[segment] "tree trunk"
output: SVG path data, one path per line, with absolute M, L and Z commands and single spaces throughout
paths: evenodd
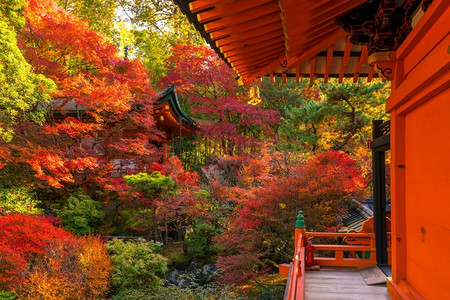
M 167 222 L 164 223 L 165 228 L 164 237 L 164 244 L 168 244 L 168 229 Z

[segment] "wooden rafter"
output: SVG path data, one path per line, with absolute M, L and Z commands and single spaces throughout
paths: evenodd
M 260 29 L 264 26 L 270 24 L 282 22 L 281 21 L 279 12 L 274 12 L 274 13 L 267 15 L 263 18 L 258 19 L 249 21 L 239 24 L 230 26 L 210 33 L 211 40 L 216 40 L 232 35 L 238 34 L 242 32 L 251 30 Z
M 341 14 L 348 10 L 349 5 L 355 7 L 365 2 L 365 0 L 352 0 L 350 1 L 322 1 L 323 5 L 318 7 L 316 11 L 310 11 L 311 14 L 314 14 L 314 20 L 310 20 L 310 22 L 304 22 L 297 24 L 293 27 L 291 31 L 294 35 L 299 32 L 302 32 L 311 28 L 316 27 L 318 23 L 322 23 L 331 22 L 336 27 L 338 26 L 334 24 L 334 19 Z M 285 16 L 288 23 L 290 19 L 295 23 L 298 19 L 298 14 L 295 9 L 291 9 Z M 311 21 L 315 21 L 314 25 L 312 25 Z
M 226 57 L 232 57 L 241 54 L 241 55 L 250 56 L 258 50 L 271 49 L 277 49 L 281 47 L 285 48 L 282 46 L 284 45 L 280 45 L 279 40 L 272 40 L 266 45 L 262 44 L 258 44 L 251 46 L 247 47 L 243 47 L 239 49 L 231 50 L 229 50 L 225 53 L 227 53 Z
M 240 44 L 244 45 L 245 44 L 250 45 L 262 41 L 269 39 L 268 36 L 271 38 L 276 37 L 283 37 L 282 33 L 276 25 L 276 23 L 273 23 L 261 28 L 261 31 L 248 31 L 241 33 L 238 35 L 230 36 L 216 41 L 216 47 L 220 47 L 231 44 Z
M 318 43 L 306 50 L 302 53 L 298 55 L 291 58 L 288 62 L 288 67 L 294 67 L 299 64 L 311 58 L 324 49 L 326 49 L 332 45 L 341 38 L 346 36 L 345 32 L 341 29 L 337 29 L 323 39 Z
M 339 28 L 335 28 L 333 29 L 329 29 L 324 32 L 322 32 L 318 34 L 312 38 L 308 39 L 298 40 L 294 43 L 290 44 L 293 50 L 300 52 L 320 42 L 331 33 L 332 33 L 337 30 L 339 30 Z
M 267 49 L 263 48 L 258 51 L 253 52 L 253 56 L 250 57 L 246 55 L 242 56 L 237 55 L 229 58 L 226 60 L 231 63 L 235 63 L 241 61 L 257 61 L 265 58 L 269 56 L 273 53 L 277 51 L 272 48 Z M 283 48 L 277 45 L 279 53 L 278 56 L 282 54 L 283 50 Z
M 258 69 L 263 68 L 269 64 L 273 62 L 273 59 L 269 59 L 267 60 L 261 61 L 257 64 L 259 65 L 249 66 L 243 69 L 242 74 L 243 79 L 245 79 L 247 83 L 247 81 L 246 78 L 253 73 Z M 256 79 L 254 80 L 256 80 L 261 77 L 261 76 Z
M 347 36 L 344 53 L 341 64 L 339 74 L 339 78 L 338 80 L 341 84 L 344 76 L 344 73 L 349 61 L 350 53 L 352 46 L 352 45 L 350 41 L 350 36 Z
M 283 53 L 283 49 L 280 49 L 278 53 L 276 52 L 269 55 L 266 55 L 252 59 L 251 58 L 244 60 L 237 61 L 232 63 L 233 67 L 252 66 L 260 66 L 260 62 L 261 62 L 276 58 L 277 57 L 281 54 Z
M 273 56 L 262 61 L 259 61 L 257 65 L 256 64 L 250 65 L 245 65 L 241 66 L 242 70 L 243 73 L 246 74 L 253 72 L 254 72 L 255 69 L 258 69 L 262 66 L 260 65 L 264 66 L 273 61 Z M 246 77 L 245 75 L 244 77 Z
M 313 57 L 310 61 L 310 83 L 312 84 L 314 83 L 315 69 L 315 57 Z
M 252 10 L 251 14 L 245 11 L 222 18 L 218 20 L 204 24 L 206 32 L 212 32 L 221 29 L 225 28 L 232 25 L 239 24 L 252 20 L 254 20 L 279 11 L 279 5 L 275 2 L 270 2 L 260 6 Z
M 229 0 L 197 0 L 190 3 L 189 2 L 189 7 L 192 12 L 197 12 L 216 6 L 229 2 L 232 2 Z
M 274 52 L 281 51 L 283 50 L 282 46 L 276 44 L 271 47 L 267 48 L 262 48 L 255 51 L 253 51 L 253 56 L 261 56 L 261 58 L 264 58 L 264 56 L 267 56 Z M 238 61 L 248 60 L 252 58 L 247 55 L 245 55 L 239 56 L 241 55 L 237 55 L 226 59 L 230 62 L 230 63 Z
M 197 14 L 197 17 L 200 22 L 208 22 L 219 18 L 223 18 L 234 14 L 255 8 L 266 3 L 272 2 L 272 0 L 254 0 L 250 1 L 244 0 L 237 0 L 239 1 L 234 1 L 230 3 L 227 3 L 221 6 Z M 251 11 L 246 12 L 251 14 Z
M 238 74 L 247 85 L 272 72 L 272 76 L 281 76 L 284 82 L 289 77 L 294 76 L 298 81 L 302 77 L 309 77 L 312 83 L 315 78 L 323 77 L 325 82 L 331 77 L 338 77 L 340 82 L 345 77 L 352 77 L 355 82 L 361 76 L 369 76 L 369 80 L 378 75 L 366 64 L 368 47 L 352 46 L 348 37 L 345 43 L 342 39 L 348 35 L 336 24 L 336 20 L 368 0 L 344 0 L 338 1 L 324 0 L 196 0 L 175 0 L 186 13 L 186 6 L 190 7 L 189 17 L 209 43 Z
M 371 82 L 373 78 L 375 71 L 373 66 L 371 66 L 369 72 L 367 79 L 367 82 Z
M 328 82 L 329 74 L 331 66 L 333 59 L 333 46 L 332 46 L 327 49 L 326 63 L 324 75 L 324 81 L 325 83 Z
M 241 65 L 242 71 L 243 72 L 248 72 L 246 71 L 253 72 L 255 71 L 253 70 L 263 67 L 269 63 L 273 61 L 274 58 L 272 57 L 268 57 L 261 60 L 257 62 L 259 63 L 253 63 Z
M 367 63 L 367 59 L 368 51 L 367 46 L 363 46 L 361 52 L 359 63 L 356 63 L 354 74 L 353 82 L 356 83 L 358 80 L 360 74 L 361 66 L 366 64 Z
M 249 82 L 253 81 L 254 79 L 265 75 L 271 72 L 280 66 L 280 62 L 284 62 L 286 60 L 286 56 L 285 55 L 281 55 L 268 64 L 267 64 L 262 68 L 260 68 L 247 76 L 246 77 L 246 81 Z

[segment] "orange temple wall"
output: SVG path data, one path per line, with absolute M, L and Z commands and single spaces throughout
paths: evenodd
M 449 35 L 450 19 L 449 1 L 435 1 L 396 53 L 395 76 L 392 82 L 392 91 L 388 103 L 388 110 L 391 114 L 391 154 L 392 206 L 393 276 L 389 286 L 389 292 L 394 299 L 404 298 L 421 299 L 447 299 L 450 295 L 450 93 L 449 89 L 450 83 L 450 39 Z

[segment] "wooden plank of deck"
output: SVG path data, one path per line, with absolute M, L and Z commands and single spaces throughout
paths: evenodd
M 365 282 L 357 268 L 322 267 L 319 271 L 307 271 L 305 275 L 305 299 L 314 299 L 327 300 L 331 299 L 336 300 L 340 299 L 344 300 L 380 300 L 391 299 L 387 293 L 386 285 L 374 285 L 368 286 Z

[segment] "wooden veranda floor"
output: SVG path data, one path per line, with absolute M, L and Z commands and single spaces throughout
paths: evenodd
M 361 275 L 357 268 L 329 267 L 323 267 L 318 271 L 306 271 L 305 278 L 305 299 L 324 300 L 330 299 L 355 300 L 390 299 L 385 284 L 377 285 L 367 285 Z

